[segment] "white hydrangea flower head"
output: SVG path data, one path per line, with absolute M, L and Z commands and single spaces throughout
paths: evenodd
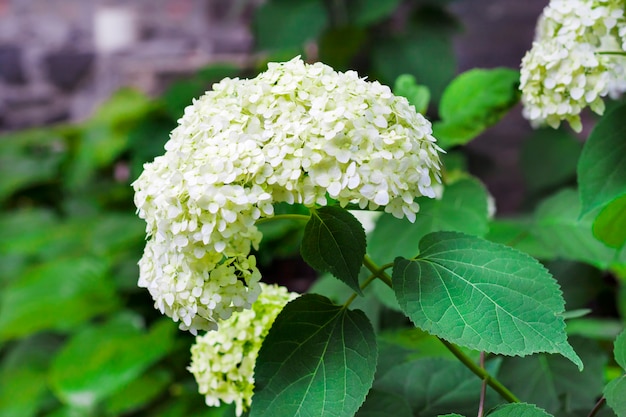
M 198 385 L 199 392 L 205 396 L 206 405 L 218 406 L 222 403 L 235 403 L 238 417 L 250 407 L 254 386 L 253 372 L 256 360 L 263 341 L 278 314 L 287 303 L 297 297 L 297 294 L 288 292 L 285 287 L 261 284 L 262 290 L 259 297 L 252 305 L 251 309 L 233 313 L 231 317 L 223 322 L 217 331 L 212 331 L 196 338 L 196 342 L 191 349 L 191 364 L 188 369 L 194 376 Z
M 181 323 L 179 327 L 192 331 L 213 329 L 234 312 L 251 306 L 258 295 L 260 274 L 250 250 L 257 247 L 262 237 L 254 223 L 261 218 L 273 216 L 273 203 L 283 202 L 304 204 L 309 207 L 328 205 L 329 197 L 343 206 L 354 204 L 374 211 L 383 205 L 385 211 L 414 221 L 419 208 L 414 199 L 420 195 L 434 197 L 440 169 L 439 152 L 430 124 L 404 97 L 395 97 L 387 86 L 363 80 L 353 71 L 340 73 L 321 63 L 308 65 L 298 57 L 286 63 L 269 63 L 267 71 L 252 79 L 224 79 L 186 109 L 165 147 L 166 153 L 145 165 L 143 173 L 133 184 L 138 215 L 145 220 L 149 240 L 140 263 L 139 286 L 148 288 L 159 310 Z
M 588 106 L 599 115 L 604 111 L 603 96 L 617 97 L 626 90 L 626 57 L 609 52 L 623 52 L 626 48 L 626 19 L 624 12 L 626 5 L 625 0 L 551 0 L 538 21 L 535 43 L 522 60 L 520 88 L 522 92 L 523 114 L 535 126 L 548 125 L 556 129 L 565 119 L 576 132 L 581 130 L 580 112 Z

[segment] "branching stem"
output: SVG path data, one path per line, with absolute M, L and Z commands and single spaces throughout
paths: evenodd
M 440 338 L 441 342 L 447 347 L 449 351 L 459 359 L 467 368 L 484 381 L 493 389 L 500 394 L 503 398 L 512 403 L 520 402 L 521 401 L 498 380 L 490 375 L 487 371 L 476 364 L 462 351 L 455 345 L 445 340 Z
M 360 285 L 361 290 L 363 290 L 373 282 L 377 277 L 376 275 L 372 274 Z M 344 304 L 343 307 L 346 308 L 356 299 L 357 295 L 357 293 L 353 293 L 349 298 Z
M 606 401 L 606 399 L 603 395 L 598 401 L 590 412 L 588 416 L 589 417 L 594 417 L 599 411 L 602 408 Z
M 487 382 L 484 378 L 481 385 L 481 387 L 479 405 L 478 413 L 477 417 L 483 417 L 484 411 L 484 403 L 485 405 L 486 390 Z M 485 355 L 484 351 L 480 351 L 480 360 L 479 364 L 481 369 L 485 370 L 485 365 L 484 367 L 485 359 Z
M 384 271 L 393 266 L 393 263 L 386 264 L 381 267 L 375 264 L 371 258 L 366 254 L 363 261 L 363 265 L 371 272 L 373 276 L 380 279 L 392 289 L 392 282 L 391 277 Z
M 471 371 L 483 380 L 487 384 L 493 388 L 497 392 L 506 400 L 513 403 L 520 402 L 518 398 L 505 387 L 498 379 L 493 377 L 483 368 L 474 363 L 466 354 L 453 344 L 443 339 L 439 338 L 441 341 L 448 349 L 454 355 Z M 372 272 L 372 277 L 377 277 L 385 282 L 390 287 L 392 287 L 392 281 L 388 274 L 383 272 L 394 264 L 386 264 L 381 267 L 377 266 L 369 256 L 365 254 L 363 265 Z

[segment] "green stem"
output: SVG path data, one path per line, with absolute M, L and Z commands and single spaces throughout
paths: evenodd
M 479 406 L 477 417 L 483 417 L 484 415 L 484 407 L 486 395 L 486 392 L 487 382 L 484 378 L 481 385 L 480 395 Z M 480 363 L 480 368 L 484 370 L 485 368 L 484 364 L 485 362 L 485 352 L 481 350 L 480 354 L 480 358 L 479 365 Z
M 371 258 L 367 254 L 364 256 L 363 265 L 373 274 L 374 278 L 379 278 L 392 289 L 392 281 L 390 276 L 383 271 L 393 266 L 393 263 L 386 264 L 381 267 L 375 264 Z
M 440 340 L 448 349 L 455 356 L 471 371 L 486 382 L 490 387 L 500 394 L 503 398 L 512 403 L 517 403 L 521 401 L 495 378 L 490 375 L 487 371 L 476 364 L 462 351 L 456 346 L 445 340 L 440 338 Z
M 588 416 L 589 417 L 594 417 L 603 406 L 605 404 L 606 400 L 606 399 L 603 395 L 598 401 L 590 412 Z
M 309 215 L 299 214 L 279 214 L 281 215 L 276 215 L 271 217 L 267 217 L 261 218 L 256 221 L 256 224 L 260 224 L 276 220 L 290 220 L 307 221 L 311 218 L 310 217 Z
M 626 52 L 624 51 L 598 51 L 595 53 L 602 55 L 617 55 L 626 56 Z
M 376 275 L 372 274 L 361 284 L 360 288 L 363 290 L 373 282 L 377 277 Z M 342 308 L 348 308 L 350 304 L 354 301 L 358 295 L 357 293 L 353 293 L 344 304 Z
M 479 377 L 497 392 L 506 400 L 513 403 L 521 401 L 512 393 L 497 379 L 491 376 L 487 371 L 476 364 L 462 351 L 456 346 L 443 339 L 439 339 L 453 355 L 457 357 L 467 368 Z M 373 273 L 370 279 L 378 278 L 385 282 L 391 289 L 392 285 L 392 280 L 384 271 L 388 268 L 393 266 L 393 264 L 386 264 L 380 267 L 366 254 L 362 264 Z

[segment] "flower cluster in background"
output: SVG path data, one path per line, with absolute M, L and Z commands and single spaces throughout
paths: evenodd
M 602 114 L 604 110 L 603 96 L 617 97 L 626 90 L 626 56 L 622 55 L 626 49 L 626 19 L 624 15 L 626 5 L 624 0 L 552 0 L 545 9 L 537 25 L 536 38 L 532 48 L 522 60 L 521 85 L 524 116 L 535 126 L 546 124 L 556 129 L 564 119 L 578 132 L 582 129 L 580 114 L 584 108 L 589 107 L 598 114 Z
M 287 302 L 297 297 L 296 293 L 289 293 L 286 288 L 274 285 L 261 284 L 262 290 L 259 297 L 250 310 L 236 312 L 221 324 L 219 329 L 197 338 L 191 350 L 192 360 L 189 370 L 194 376 L 198 384 L 199 392 L 204 395 L 208 406 L 218 406 L 222 403 L 235 403 L 237 416 L 250 406 L 254 385 L 253 372 L 257 356 L 263 341 L 275 319 Z
M 419 196 L 435 197 L 434 185 L 439 182 L 439 149 L 432 134 L 431 124 L 403 97 L 395 97 L 387 86 L 363 80 L 353 71 L 340 73 L 321 63 L 310 65 L 296 58 L 286 63 L 270 63 L 267 71 L 252 79 L 225 79 L 187 108 L 166 145 L 166 153 L 145 166 L 142 174 L 133 185 L 139 216 L 146 220 L 148 239 L 140 264 L 139 285 L 148 289 L 155 300 L 155 306 L 191 331 L 215 329 L 219 321 L 227 319 L 234 312 L 249 307 L 258 296 L 260 275 L 251 249 L 258 246 L 262 236 L 254 224 L 259 218 L 273 216 L 273 202 L 301 203 L 309 207 L 326 205 L 329 197 L 343 205 L 354 204 L 373 210 L 380 207 L 398 217 L 406 217 L 413 221 L 420 206 L 413 200 Z

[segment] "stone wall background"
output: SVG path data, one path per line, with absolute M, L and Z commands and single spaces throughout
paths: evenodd
M 248 55 L 252 45 L 252 38 L 248 26 L 250 15 L 258 0 L 151 0 L 116 1 L 106 0 L 0 0 L 0 130 L 9 130 L 67 120 L 81 120 L 90 114 L 99 103 L 116 89 L 126 85 L 133 85 L 151 94 L 157 94 L 163 87 L 164 81 L 188 73 L 212 61 L 240 61 Z
M 191 73 L 199 67 L 218 61 L 244 62 L 250 57 L 254 41 L 249 26 L 254 9 L 265 0 L 0 0 L 0 132 L 62 121 L 79 121 L 90 115 L 97 106 L 119 87 L 130 85 L 154 95 L 162 91 L 168 82 Z M 536 20 L 549 0 L 457 0 L 449 6 L 465 27 L 455 40 L 460 72 L 475 67 L 486 68 L 500 66 L 518 68 L 522 57 L 532 42 Z M 516 211 L 523 203 L 523 183 L 518 165 L 519 146 L 532 130 L 517 108 L 501 122 L 469 145 L 469 151 L 477 154 L 470 168 L 486 182 L 491 192 L 497 197 L 500 213 Z M 486 156 L 490 163 L 483 163 L 482 156 Z

